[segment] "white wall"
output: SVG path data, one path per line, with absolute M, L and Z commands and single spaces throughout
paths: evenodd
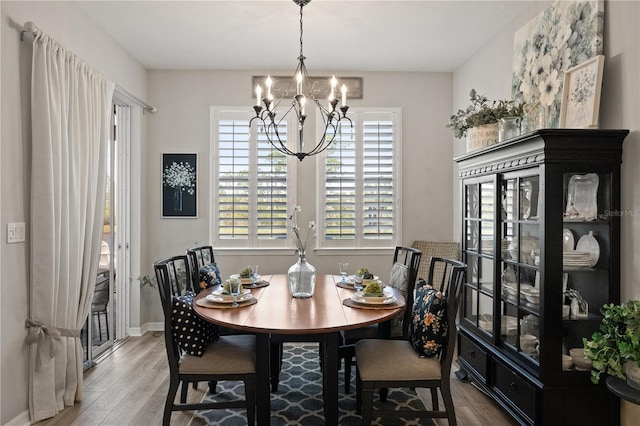
M 6 222 L 26 222 L 27 242 L 29 237 L 30 191 L 30 111 L 31 37 L 27 36 L 24 43 L 20 43 L 20 30 L 25 21 L 32 21 L 48 34 L 125 89 L 141 98 L 146 98 L 146 72 L 144 68 L 86 17 L 72 2 L 19 2 L 1 1 L 0 5 L 1 11 L 1 74 L 2 96 L 1 102 L 0 185 L 0 197 L 3 201 L 0 212 L 0 251 L 0 334 L 2 338 L 0 352 L 0 424 L 4 424 L 22 414 L 28 409 L 27 366 L 28 352 L 24 342 L 27 332 L 23 324 L 28 316 L 29 242 L 6 245 Z
M 621 262 L 621 292 L 622 300 L 640 299 L 640 286 L 637 281 L 640 274 L 640 171 L 638 165 L 640 158 L 640 82 L 637 77 L 640 73 L 640 1 L 606 1 L 605 6 L 604 45 L 605 63 L 600 114 L 600 127 L 607 129 L 622 128 L 631 130 L 623 145 L 622 184 L 622 209 L 626 214 L 622 217 Z M 518 20 L 513 22 L 472 58 L 454 73 L 454 109 L 467 107 L 469 89 L 474 88 L 492 99 L 511 98 L 510 88 L 512 65 L 514 32 L 548 5 L 545 1 L 533 4 Z M 464 149 L 463 142 L 459 140 L 456 144 L 456 153 L 461 154 Z M 458 239 L 460 234 L 459 223 L 455 222 L 454 238 Z M 454 201 L 454 209 L 459 216 L 459 206 Z
M 251 76 L 265 74 L 261 71 L 149 71 L 149 91 L 159 112 L 148 119 L 148 136 L 149 142 L 145 174 L 147 179 L 143 205 L 149 206 L 145 216 L 148 273 L 154 260 L 183 252 L 189 247 L 209 242 L 209 229 L 209 106 L 246 106 L 248 119 L 252 113 Z M 401 243 L 408 246 L 416 239 L 450 240 L 454 220 L 449 209 L 453 202 L 452 193 L 454 182 L 449 178 L 453 172 L 451 134 L 445 126 L 451 107 L 451 73 L 369 73 L 349 72 L 344 75 L 363 76 L 364 96 L 362 100 L 350 100 L 351 106 L 376 107 L 401 107 L 403 116 L 402 177 L 403 181 L 402 220 L 403 233 Z M 198 152 L 198 219 L 160 219 L 160 161 L 162 152 L 176 151 L 181 152 Z M 245 264 L 259 263 L 261 273 L 284 273 L 296 259 L 291 255 L 262 256 L 229 254 L 220 251 L 215 254 L 223 274 L 238 273 Z M 308 158 L 298 163 L 299 181 L 297 202 L 303 206 L 302 223 L 312 219 L 315 211 L 315 158 Z M 359 265 L 373 268 L 382 277 L 388 276 L 390 269 L 390 253 L 385 255 L 350 257 L 346 259 L 355 267 Z M 321 272 L 338 273 L 338 261 L 341 257 L 309 253 L 308 260 Z M 152 321 L 162 320 L 158 301 Z M 314 129 L 313 117 L 309 116 L 306 131 Z M 293 72 L 293 68 L 281 71 L 284 75 Z M 325 75 L 322 71 L 311 71 L 315 75 Z

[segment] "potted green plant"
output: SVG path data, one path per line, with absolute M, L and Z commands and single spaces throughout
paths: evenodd
M 470 93 L 470 104 L 465 110 L 459 109 L 455 114 L 451 115 L 449 121 L 446 126 L 452 130 L 456 138 L 460 138 L 467 137 L 467 150 L 471 150 L 497 143 L 498 139 L 498 123 L 500 119 L 510 117 L 522 117 L 522 106 L 510 100 L 491 101 L 484 95 L 478 94 L 476 90 L 472 89 Z
M 584 350 L 584 355 L 592 361 L 591 379 L 593 383 L 599 383 L 601 374 L 605 373 L 624 379 L 626 374 L 627 383 L 631 386 L 640 389 L 640 352 L 640 301 L 637 300 L 618 305 L 614 304 L 605 304 L 601 310 L 603 317 L 597 332 L 593 333 L 591 340 L 583 338 Z

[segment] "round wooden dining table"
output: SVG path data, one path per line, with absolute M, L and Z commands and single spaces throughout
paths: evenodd
M 397 301 L 392 305 L 383 305 L 377 306 L 365 305 L 352 307 L 343 304 L 344 299 L 350 299 L 355 290 L 338 286 L 341 276 L 317 274 L 315 291 L 313 297 L 305 299 L 293 298 L 288 291 L 287 274 L 261 276 L 261 279 L 269 282 L 269 286 L 251 289 L 252 295 L 258 303 L 231 308 L 227 306 L 211 307 L 201 306 L 196 302 L 216 290 L 216 287 L 203 291 L 197 297 L 193 307 L 199 316 L 212 323 L 239 330 L 256 334 L 256 353 L 257 421 L 259 425 L 268 425 L 270 421 L 270 341 L 275 338 L 286 341 L 312 341 L 320 343 L 323 366 L 323 395 L 325 418 L 325 424 L 338 425 L 338 333 L 342 330 L 358 328 L 388 321 L 400 313 L 405 304 L 404 298 L 396 292 Z

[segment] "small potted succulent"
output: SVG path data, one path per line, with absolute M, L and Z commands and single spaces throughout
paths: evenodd
M 470 104 L 465 110 L 459 109 L 455 114 L 451 115 L 446 127 L 451 128 L 456 138 L 460 138 L 467 137 L 467 151 L 498 143 L 498 123 L 500 119 L 512 117 L 521 117 L 523 112 L 521 105 L 517 104 L 510 100 L 489 101 L 485 95 L 478 94 L 476 90 L 472 89 L 470 93 Z
M 603 317 L 598 331 L 592 334 L 591 341 L 583 337 L 584 355 L 592 361 L 591 379 L 593 383 L 599 383 L 601 374 L 605 373 L 626 380 L 629 385 L 640 390 L 640 300 L 635 300 L 620 305 L 612 304 L 605 304 L 601 310 Z

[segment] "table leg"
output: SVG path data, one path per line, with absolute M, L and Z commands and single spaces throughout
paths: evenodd
M 270 362 L 270 336 L 266 333 L 257 333 L 256 336 L 256 398 L 256 404 L 257 408 L 256 417 L 258 425 L 270 425 L 270 389 L 269 384 Z
M 323 392 L 325 419 L 325 424 L 330 425 L 338 425 L 338 337 L 337 333 L 329 333 L 322 336 L 321 343 L 323 346 Z

